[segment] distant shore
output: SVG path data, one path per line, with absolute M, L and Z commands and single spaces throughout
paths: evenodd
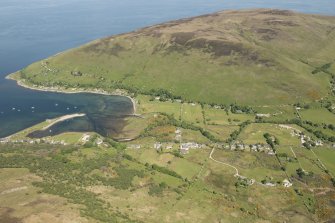
M 24 80 L 17 79 L 10 74 L 4 78 L 11 80 L 16 81 L 17 84 L 22 87 L 33 90 L 48 92 L 53 92 L 69 94 L 82 93 L 88 93 L 104 95 L 115 96 L 121 96 L 129 98 L 131 100 L 133 107 L 133 114 L 131 115 L 136 115 L 136 102 L 133 98 L 128 95 L 126 95 L 124 91 L 120 90 L 116 90 L 112 92 L 104 91 L 106 90 L 96 89 L 87 89 L 75 88 L 67 89 L 59 87 L 53 87 L 37 86 L 33 86 L 26 84 Z

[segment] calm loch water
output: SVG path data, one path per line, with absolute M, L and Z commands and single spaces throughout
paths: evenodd
M 5 76 L 22 68 L 33 62 L 70 48 L 75 47 L 94 39 L 114 34 L 130 31 L 145 26 L 170 20 L 213 12 L 226 9 L 259 8 L 273 8 L 290 9 L 302 12 L 335 15 L 335 0 L 283 0 L 279 1 L 269 0 L 254 0 L 246 1 L 224 0 L 115 0 L 0 0 L 0 137 L 4 137 L 44 120 L 66 114 L 85 112 L 88 117 L 70 120 L 53 127 L 53 134 L 64 131 L 93 130 L 105 135 L 111 135 L 123 127 L 122 116 L 132 113 L 132 105 L 130 100 L 125 97 L 88 94 L 68 94 L 40 92 L 22 88 L 16 85 L 14 81 L 4 80 Z

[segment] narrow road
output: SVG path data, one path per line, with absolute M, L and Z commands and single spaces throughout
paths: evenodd
M 251 179 L 252 183 L 249 185 L 253 185 L 255 183 L 258 185 L 267 187 L 271 187 L 276 186 L 276 184 L 274 185 L 270 185 L 264 184 L 255 180 L 256 179 L 253 179 L 240 175 L 238 169 L 234 166 L 230 164 L 219 161 L 213 158 L 213 156 L 212 156 L 215 151 L 215 148 L 213 148 L 209 156 L 210 159 L 217 163 L 219 163 L 227 166 L 235 170 L 234 178 L 235 177 L 236 177 L 244 179 Z
M 294 151 L 292 147 L 290 145 L 290 148 L 294 156 L 298 162 L 301 169 L 304 170 L 301 164 Z
M 296 111 L 297 115 L 300 120 L 302 119 L 298 109 L 296 109 Z
M 213 148 L 209 156 L 209 158 L 215 162 L 225 165 L 234 169 L 235 171 L 234 177 L 239 177 L 246 178 L 240 175 L 239 176 L 239 172 L 238 169 L 234 166 L 230 165 L 230 164 L 219 161 L 214 159 L 212 156 L 215 150 L 215 148 Z

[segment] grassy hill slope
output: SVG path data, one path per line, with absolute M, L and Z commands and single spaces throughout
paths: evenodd
M 133 32 L 97 40 L 75 49 L 70 50 L 33 64 L 12 76 L 17 79 L 24 79 L 26 84 L 33 85 L 72 87 L 89 88 L 96 87 L 106 90 L 120 89 L 147 94 L 152 94 L 152 90 L 164 89 L 173 95 L 187 100 L 210 103 L 225 104 L 237 102 L 246 105 L 291 103 L 299 101 L 312 101 L 327 96 L 330 92 L 330 75 L 324 72 L 312 73 L 315 68 L 330 63 L 330 69 L 334 71 L 335 27 L 335 17 L 301 14 L 288 11 L 260 9 L 241 11 L 225 11 L 197 17 L 175 21 L 141 29 Z

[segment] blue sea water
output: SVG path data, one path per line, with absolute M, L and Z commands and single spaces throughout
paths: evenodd
M 3 137 L 46 119 L 66 114 L 78 112 L 85 112 L 91 117 L 104 117 L 104 119 L 122 114 L 126 115 L 132 112 L 132 106 L 130 100 L 124 97 L 104 96 L 88 94 L 67 94 L 40 92 L 26 89 L 19 87 L 13 81 L 5 80 L 4 76 L 23 68 L 31 63 L 67 49 L 75 47 L 92 40 L 111 35 L 131 31 L 135 29 L 170 20 L 193 16 L 228 9 L 267 8 L 289 9 L 301 12 L 329 15 L 335 15 L 335 0 L 283 0 L 279 1 L 271 0 L 124 0 L 120 1 L 116 0 L 0 0 L 0 137 Z M 97 119 L 92 118 L 90 125 L 95 126 Z M 113 126 L 113 121 L 108 124 Z M 101 107 L 106 108 L 101 111 Z

